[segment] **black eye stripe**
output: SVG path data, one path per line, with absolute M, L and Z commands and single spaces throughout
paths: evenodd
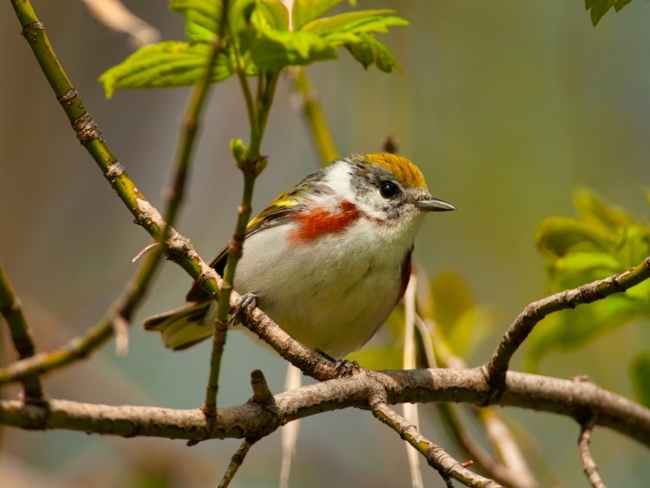
M 396 196 L 400 191 L 398 187 L 394 182 L 385 181 L 380 183 L 380 193 L 382 197 L 386 199 L 390 199 Z

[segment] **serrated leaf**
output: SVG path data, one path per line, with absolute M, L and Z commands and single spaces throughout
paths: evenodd
M 250 18 L 254 11 L 256 6 L 256 0 L 230 0 L 228 4 L 228 24 L 231 32 L 236 36 L 237 36 L 244 30 L 248 28 L 250 22 Z
M 580 221 L 597 227 L 606 232 L 615 232 L 622 228 L 634 224 L 634 220 L 629 214 L 619 207 L 606 203 L 602 200 L 586 189 L 579 189 L 574 194 L 574 204 Z
M 212 32 L 206 28 L 196 23 L 186 19 L 185 31 L 186 35 L 191 42 L 202 42 L 207 43 L 214 42 L 217 38 L 216 34 Z
M 213 33 L 216 33 L 219 20 L 221 15 L 222 3 L 220 0 L 171 0 L 169 4 L 170 10 L 181 14 L 189 21 L 199 25 Z
M 622 294 L 610 296 L 606 299 L 587 305 L 580 306 L 573 310 L 565 310 L 551 315 L 538 324 L 527 340 L 526 356 L 524 362 L 526 370 L 536 373 L 540 361 L 551 352 L 555 350 L 567 351 L 581 347 L 601 336 L 633 320 L 650 315 L 650 301 L 642 302 Z
M 362 367 L 375 370 L 394 369 L 402 369 L 402 354 L 403 352 L 401 347 L 390 346 L 390 347 L 375 349 L 365 349 L 351 354 L 347 358 L 352 361 L 356 359 Z
M 287 31 L 289 26 L 289 13 L 286 7 L 278 0 L 258 0 L 256 7 L 258 11 L 262 13 L 265 19 L 267 26 L 273 29 Z
M 366 68 L 375 62 L 377 68 L 384 72 L 390 73 L 394 67 L 401 73 L 402 71 L 389 49 L 382 43 L 369 34 L 362 34 L 340 33 L 333 36 L 355 36 L 344 45 L 358 61 Z
M 650 351 L 642 351 L 635 356 L 631 361 L 629 365 L 629 373 L 631 382 L 637 401 L 641 404 L 650 408 Z
M 399 17 L 390 15 L 396 12 L 393 10 L 366 10 L 368 11 L 351 12 L 325 18 L 315 20 L 305 25 L 301 30 L 323 36 L 327 36 L 332 34 L 349 32 L 356 33 L 387 33 L 390 26 L 409 25 L 408 21 Z
M 310 33 L 298 31 L 297 32 L 281 31 L 273 29 L 267 29 L 261 30 L 250 27 L 240 33 L 243 49 L 249 53 L 254 64 L 261 69 L 279 69 L 289 66 L 307 65 L 313 62 L 337 58 L 338 52 L 336 47 L 320 37 Z
M 151 88 L 187 86 L 195 84 L 204 72 L 211 47 L 201 42 L 192 44 L 175 41 L 165 41 L 160 43 L 143 47 L 134 53 L 121 63 L 111 68 L 101 75 L 99 80 L 104 86 L 107 98 L 111 98 L 117 89 Z M 212 82 L 222 82 L 233 74 L 231 63 L 225 54 L 219 53 L 213 69 Z
M 650 226 L 646 225 L 631 225 L 623 230 L 619 241 L 613 251 L 613 253 L 626 268 L 634 266 L 650 254 Z
M 590 10 L 590 14 L 593 26 L 596 26 L 600 20 L 609 10 L 612 6 L 609 0 L 596 0 L 591 3 Z
M 554 290 L 564 290 L 569 289 L 625 271 L 626 268 L 621 264 L 619 260 L 607 253 L 603 252 L 573 252 L 562 257 L 548 262 L 546 269 L 549 279 L 553 285 Z
M 571 218 L 561 217 L 553 217 L 543 221 L 536 229 L 535 244 L 538 250 L 544 257 L 551 258 L 561 257 L 571 252 L 607 252 L 613 243 L 611 236 L 588 225 Z
M 613 5 L 616 12 L 619 12 L 622 8 L 630 3 L 631 3 L 632 0 L 614 0 L 614 5 Z
M 299 30 L 306 24 L 311 21 L 320 17 L 342 2 L 344 0 L 295 0 L 292 9 L 292 22 L 294 30 Z

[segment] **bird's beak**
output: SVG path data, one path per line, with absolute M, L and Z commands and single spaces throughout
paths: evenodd
M 427 199 L 415 201 L 414 203 L 416 207 L 422 210 L 427 211 L 437 212 L 446 211 L 451 211 L 456 210 L 456 207 L 446 202 L 430 196 Z

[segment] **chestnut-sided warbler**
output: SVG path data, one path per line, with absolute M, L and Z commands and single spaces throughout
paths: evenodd
M 426 212 L 456 210 L 453 206 L 430 195 L 420 170 L 406 158 L 387 153 L 347 156 L 305 178 L 296 186 L 281 194 L 248 224 L 242 257 L 236 269 L 234 288 L 241 294 L 253 294 L 260 307 L 288 333 L 302 343 L 335 358 L 340 358 L 361 348 L 375 334 L 404 294 L 409 279 L 414 239 Z M 165 345 L 175 350 L 184 349 L 211 336 L 216 303 L 195 284 L 186 296 L 190 304 L 144 320 L 145 329 L 160 331 Z M 220 273 L 224 271 L 227 249 L 226 245 L 209 264 Z

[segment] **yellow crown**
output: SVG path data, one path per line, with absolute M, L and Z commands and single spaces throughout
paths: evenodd
M 373 154 L 368 154 L 364 155 L 366 164 L 375 164 L 383 167 L 389 171 L 407 187 L 418 188 L 426 188 L 426 183 L 422 174 L 418 167 L 405 158 L 394 154 L 386 153 L 377 153 Z

